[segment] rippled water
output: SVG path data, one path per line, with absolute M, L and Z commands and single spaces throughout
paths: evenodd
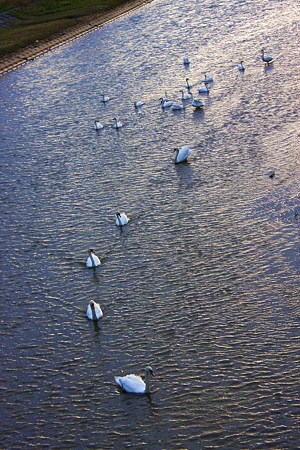
M 208 0 L 188 2 L 155 0 L 150 4 L 1 77 L 1 251 L 1 291 L 2 393 L 1 448 L 198 449 L 296 449 L 299 441 L 299 197 L 300 176 L 299 163 L 299 2 L 274 0 L 215 2 Z M 196 96 L 204 71 L 215 77 L 209 96 L 204 96 L 205 111 L 195 112 L 189 104 L 183 112 L 162 111 L 158 99 L 166 93 L 178 101 L 187 76 L 194 85 L 193 91 Z M 150 363 L 156 372 L 149 397 L 121 393 L 114 384 L 114 375 L 141 371 Z M 90 323 L 84 314 L 89 300 L 100 301 L 105 316 L 98 324 Z M 188 164 L 173 165 L 173 147 L 189 144 L 194 150 Z M 95 273 L 84 266 L 88 248 L 93 247 L 103 263 Z M 122 231 L 113 224 L 116 209 L 124 210 L 132 220 Z M 274 65 L 265 68 L 259 56 L 262 45 L 274 58 Z M 115 116 L 125 125 L 119 132 L 110 127 Z M 95 117 L 107 126 L 98 133 L 92 128 Z M 102 92 L 114 98 L 105 106 L 100 102 Z M 181 64 L 184 53 L 192 60 L 188 69 Z M 142 99 L 146 104 L 139 110 L 134 109 L 133 102 Z M 240 59 L 245 60 L 245 74 L 236 69 Z M 269 178 L 268 170 L 275 169 L 275 178 Z

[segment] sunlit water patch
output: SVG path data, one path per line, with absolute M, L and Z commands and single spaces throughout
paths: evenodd
M 289 1 L 250 1 L 177 3 L 157 0 L 1 77 L 1 219 L 2 404 L 1 443 L 4 448 L 48 447 L 53 448 L 170 448 L 174 449 L 223 448 L 296 448 L 299 441 L 299 213 L 299 100 L 298 5 Z M 141 371 L 150 363 L 156 371 L 149 397 L 122 394 L 114 384 L 114 375 Z M 186 78 L 193 84 L 192 93 L 204 101 L 204 111 L 195 111 L 187 100 L 183 111 L 162 110 L 159 98 L 166 96 L 179 103 Z M 90 299 L 100 303 L 105 315 L 98 323 L 88 322 L 85 310 Z M 194 150 L 187 163 L 174 166 L 174 149 L 188 143 Z M 84 267 L 89 248 L 94 248 L 102 263 L 94 272 Z M 115 225 L 114 215 L 117 210 L 125 211 L 131 220 L 122 230 Z M 209 95 L 198 94 L 205 73 L 214 76 Z M 273 65 L 265 67 L 259 55 L 262 47 L 275 58 Z M 119 131 L 111 128 L 115 117 L 125 125 Z M 95 118 L 105 126 L 102 130 L 94 131 Z M 236 64 L 244 59 L 245 72 L 239 72 Z M 182 57 L 188 55 L 192 64 L 183 66 Z M 142 108 L 133 108 L 136 100 L 143 100 Z M 110 101 L 104 105 L 101 94 L 109 95 Z

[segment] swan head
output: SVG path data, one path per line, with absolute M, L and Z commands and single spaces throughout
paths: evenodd
M 118 210 L 115 215 L 117 216 L 115 217 L 121 217 L 121 214 Z
M 147 366 L 145 369 L 145 373 L 149 373 L 152 377 L 155 377 L 155 374 L 151 366 Z
M 90 254 L 94 253 L 94 249 L 89 249 L 88 253 Z
M 94 309 L 95 305 L 94 301 L 92 299 L 89 303 L 89 304 L 92 309 Z

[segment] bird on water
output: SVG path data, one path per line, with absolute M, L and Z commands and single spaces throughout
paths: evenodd
M 101 308 L 99 304 L 93 301 L 90 301 L 88 306 L 87 309 L 86 314 L 89 320 L 94 320 L 94 321 L 99 319 L 103 317 L 103 313 Z
M 177 164 L 186 161 L 189 156 L 192 152 L 192 150 L 188 145 L 184 145 L 184 146 L 179 149 L 180 148 L 176 148 L 175 147 L 174 152 L 176 152 L 175 157 L 175 164 Z
M 149 375 L 155 377 L 153 369 L 148 365 L 145 369 L 145 380 L 144 382 L 141 376 L 132 374 L 121 377 L 117 376 L 114 377 L 117 384 L 125 391 L 130 393 L 139 394 L 150 394 L 149 379 Z
M 86 267 L 89 268 L 94 268 L 101 265 L 100 259 L 96 256 L 93 249 L 90 249 L 89 252 L 89 256 L 86 261 Z
M 266 55 L 264 51 L 264 48 L 262 48 L 261 53 L 261 57 L 263 61 L 264 62 L 268 65 L 272 63 L 273 61 L 273 60 L 272 56 Z

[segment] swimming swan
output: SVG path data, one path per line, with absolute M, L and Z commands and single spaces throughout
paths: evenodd
M 244 71 L 245 69 L 245 65 L 244 67 L 243 61 L 239 61 L 241 62 L 238 64 L 238 70 L 240 71 Z
M 264 48 L 262 48 L 261 53 L 261 57 L 263 61 L 263 62 L 267 63 L 267 65 L 271 64 L 273 62 L 273 58 L 271 56 L 265 55 L 264 50 Z
M 118 122 L 117 118 L 113 118 L 114 123 L 113 124 L 113 128 L 118 129 L 122 127 L 123 125 L 119 120 Z
M 204 83 L 211 83 L 213 82 L 213 78 L 212 76 L 208 76 L 205 72 L 204 74 L 204 78 L 205 76 L 204 80 L 201 81 Z
M 103 103 L 107 103 L 110 99 L 110 97 L 104 94 L 102 94 L 102 100 L 101 100 Z
M 134 107 L 137 108 L 141 107 L 141 106 L 145 104 L 141 101 L 135 101 L 134 103 Z
M 182 100 L 186 100 L 190 99 L 192 95 L 190 94 L 192 93 L 187 93 L 182 90 L 179 91 L 182 93 L 181 98 Z
M 203 109 L 204 107 L 204 103 L 199 99 L 193 99 L 193 102 L 192 100 L 191 104 L 195 109 Z
M 86 261 L 86 267 L 89 268 L 94 268 L 101 265 L 100 259 L 94 254 L 94 250 L 92 249 L 90 249 L 89 252 L 89 256 Z
M 104 128 L 104 126 L 99 122 L 101 121 L 95 120 L 95 124 L 94 126 L 96 130 L 99 130 Z
M 187 89 L 191 89 L 193 87 L 191 83 L 189 82 L 189 78 L 186 78 L 186 82 L 185 86 Z
M 189 156 L 192 152 L 191 148 L 187 145 L 184 145 L 184 146 L 179 149 L 180 148 L 175 148 L 174 151 L 176 152 L 175 159 L 175 164 L 177 164 L 181 162 L 186 161 Z
M 123 211 L 123 213 L 117 212 L 115 215 L 116 219 L 115 222 L 117 226 L 122 226 L 126 225 L 129 221 L 130 220 L 126 215 Z
M 86 314 L 89 320 L 97 320 L 103 317 L 103 312 L 100 306 L 100 305 L 93 301 L 90 301 L 90 302 L 87 308 Z
M 205 86 L 199 88 L 198 92 L 200 93 L 204 93 L 209 94 L 209 88 L 207 83 L 205 83 Z
M 182 110 L 186 108 L 182 105 L 178 103 L 173 103 L 170 108 L 172 110 Z
M 165 98 L 160 98 L 162 108 L 167 108 L 171 106 L 172 106 L 173 102 L 169 100 L 168 100 Z
M 155 377 L 153 369 L 148 365 L 145 369 L 145 383 L 141 376 L 131 374 L 122 377 L 118 376 L 114 377 L 117 384 L 125 391 L 130 393 L 141 394 L 146 394 L 150 393 L 149 382 L 149 375 Z

